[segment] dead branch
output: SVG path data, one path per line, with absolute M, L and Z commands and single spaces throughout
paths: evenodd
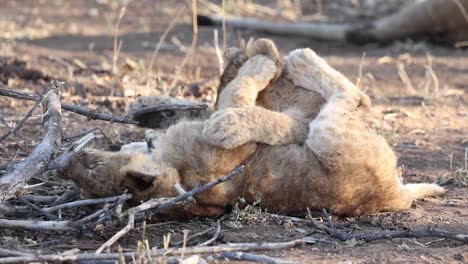
M 98 254 L 99 254 L 104 250 L 108 248 L 114 244 L 115 242 L 126 234 L 131 230 L 134 228 L 135 216 L 132 214 L 131 213 L 128 217 L 128 222 L 126 226 L 118 232 L 112 237 L 97 249 L 95 253 Z
M 160 199 L 155 200 L 151 200 L 141 204 L 140 205 L 129 209 L 123 213 L 130 214 L 137 214 L 150 209 L 154 209 L 151 213 L 155 214 L 159 212 L 164 209 L 174 205 L 177 203 L 187 199 L 192 196 L 210 189 L 219 184 L 232 179 L 236 175 L 243 171 L 244 166 L 238 166 L 231 172 L 227 175 L 219 178 L 207 184 L 202 186 L 198 186 L 193 189 L 182 194 L 174 198 L 172 198 L 162 203 Z
M 221 231 L 221 227 L 220 220 L 217 220 L 217 226 L 216 231 L 213 237 L 210 239 L 198 245 L 199 246 L 207 246 L 214 242 L 218 238 Z
M 248 251 L 265 251 L 285 249 L 303 245 L 304 241 L 301 239 L 286 242 L 272 243 L 236 243 L 224 244 L 216 246 L 179 248 L 159 249 L 155 249 L 151 250 L 151 257 L 158 257 L 164 254 L 168 256 L 180 256 L 183 251 L 185 255 L 214 254 L 225 252 Z M 112 253 L 102 254 L 88 253 L 72 255 L 61 255 L 57 254 L 47 255 L 27 256 L 17 257 L 0 258 L 0 264 L 11 263 L 38 262 L 66 261 L 101 260 L 120 260 L 122 257 L 126 259 L 138 258 L 146 253 L 134 252 L 127 252 L 123 253 Z
M 300 263 L 298 262 L 284 261 L 280 259 L 275 258 L 263 255 L 259 255 L 250 253 L 238 252 L 227 252 L 225 253 L 221 253 L 219 256 L 220 259 L 236 260 L 241 261 L 245 261 L 261 263 L 276 264 L 291 264 Z
M 0 227 L 5 228 L 16 228 L 21 229 L 40 230 L 44 230 L 65 231 L 71 231 L 76 229 L 69 227 L 70 221 L 48 221 L 26 220 L 18 220 L 0 219 Z
M 88 205 L 92 205 L 96 204 L 107 203 L 115 202 L 123 200 L 129 200 L 133 197 L 131 196 L 133 195 L 124 193 L 124 194 L 117 196 L 103 198 L 91 199 L 80 200 L 67 203 L 47 208 L 42 209 L 47 212 L 54 212 L 62 209 Z
M 47 99 L 44 103 L 45 116 L 44 119 L 45 135 L 42 141 L 25 160 L 16 164 L 13 170 L 7 173 L 0 178 L 0 203 L 15 196 L 18 191 L 26 184 L 26 182 L 36 175 L 45 171 L 49 162 L 57 151 L 62 139 L 61 112 L 59 92 L 60 94 L 61 84 L 58 82 L 54 82 L 49 89 L 50 93 Z

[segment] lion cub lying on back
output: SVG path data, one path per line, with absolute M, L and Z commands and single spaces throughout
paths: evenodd
M 287 55 L 283 65 L 275 45 L 271 41 L 262 39 L 249 44 L 246 50 L 230 50 L 227 55 L 230 62 L 221 78 L 220 93 L 214 114 L 207 120 L 187 120 L 177 123 L 153 140 L 154 149 L 149 153 L 145 150 L 128 148 L 116 153 L 94 150 L 88 150 L 79 155 L 64 172 L 79 185 L 83 197 L 94 197 L 116 195 L 127 189 L 133 194 L 136 201 L 154 198 L 175 196 L 174 185 L 179 182 L 185 189 L 192 189 L 202 178 L 207 182 L 225 175 L 242 163 L 246 169 L 232 181 L 220 185 L 195 197 L 198 202 L 187 207 L 184 214 L 194 216 L 215 216 L 224 212 L 234 198 L 243 197 L 249 202 L 260 201 L 259 205 L 271 212 L 290 213 L 308 209 L 327 209 L 338 215 L 353 215 L 408 209 L 414 199 L 442 194 L 444 189 L 434 184 L 403 184 L 397 171 L 395 155 L 384 139 L 367 128 L 364 117 L 370 106 L 370 99 L 340 73 L 336 71 L 310 49 L 298 49 Z

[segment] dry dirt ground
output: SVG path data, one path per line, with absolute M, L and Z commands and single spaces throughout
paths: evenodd
M 62 94 L 63 101 L 116 114 L 124 114 L 134 95 L 181 94 L 207 101 L 213 100 L 212 88 L 199 91 L 188 90 L 184 84 L 202 82 L 217 76 L 219 67 L 213 43 L 213 28 L 199 28 L 198 44 L 195 57 L 184 60 L 192 42 L 191 9 L 184 1 L 134 1 L 129 4 L 119 26 L 121 49 L 113 75 L 114 40 L 113 31 L 121 6 L 118 1 L 94 0 L 73 1 L 47 0 L 31 1 L 27 0 L 4 1 L 0 8 L 0 85 L 5 88 L 26 92 L 42 93 L 50 78 L 67 81 L 67 87 Z M 387 138 L 396 151 L 406 182 L 438 182 L 445 185 L 448 191 L 446 197 L 418 200 L 410 211 L 395 213 L 387 213 L 355 218 L 333 219 L 338 223 L 345 225 L 348 232 L 360 232 L 434 227 L 460 233 L 468 233 L 467 149 L 468 143 L 468 51 L 449 47 L 439 47 L 423 41 L 403 41 L 384 46 L 376 45 L 356 46 L 340 43 L 327 43 L 288 36 L 265 36 L 273 38 L 281 49 L 286 52 L 295 48 L 310 47 L 326 58 L 330 64 L 358 83 L 372 97 L 374 106 L 369 123 Z M 378 240 L 370 243 L 348 243 L 314 244 L 288 250 L 265 252 L 269 256 L 307 263 L 468 263 L 468 245 L 437 238 Z M 271 219 L 255 210 L 249 211 L 235 211 L 222 217 L 222 231 L 217 243 L 242 242 L 281 242 L 303 237 L 312 230 L 310 226 Z M 0 247 L 35 250 L 45 253 L 56 253 L 75 248 L 83 252 L 94 250 L 123 226 L 116 223 L 90 232 L 70 233 L 0 229 Z M 315 4 L 302 4 L 303 19 L 331 21 L 362 21 L 396 9 L 401 1 L 390 1 L 393 5 L 365 5 L 368 1 L 327 1 L 319 15 Z M 129 142 L 142 139 L 144 130 L 133 126 L 88 120 L 76 114 L 63 112 L 65 136 L 73 135 L 95 126 L 102 128 L 93 147 L 112 149 Z M 40 108 L 19 132 L 0 143 L 0 164 L 24 158 L 42 138 Z M 174 242 L 181 239 L 183 229 L 195 233 L 214 226 L 214 219 L 197 219 L 187 222 L 155 224 L 147 227 L 145 235 L 150 245 L 162 247 L 163 235 L 170 233 Z M 31 107 L 32 102 L 0 97 L 0 136 L 18 123 Z M 35 177 L 32 183 L 45 183 L 29 192 L 40 195 L 61 195 L 65 190 L 74 188 L 73 184 L 57 178 L 52 172 Z M 254 15 L 273 20 L 291 19 L 287 12 L 276 15 L 272 12 L 278 1 L 258 1 L 269 5 L 272 9 L 247 9 L 233 12 L 232 2 L 228 4 L 229 12 Z M 237 45 L 239 37 L 263 37 L 262 33 L 227 29 L 227 45 Z M 119 241 L 124 251 L 134 249 L 143 235 L 141 227 Z M 154 61 L 153 71 L 148 70 L 154 49 L 167 27 L 175 18 L 177 22 L 167 37 Z M 209 11 L 206 5 L 200 4 L 200 11 Z M 353 2 L 363 2 L 362 6 L 354 6 Z M 221 44 L 223 30 L 218 29 Z M 92 209 L 80 208 L 85 212 Z M 200 239 L 208 239 L 212 234 Z

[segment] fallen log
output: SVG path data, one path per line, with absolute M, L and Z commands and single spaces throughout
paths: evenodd
M 409 38 L 416 38 L 423 37 L 438 42 L 453 44 L 460 46 L 460 42 L 466 43 L 468 40 L 468 0 L 425 0 L 405 5 L 400 11 L 378 19 L 368 24 L 361 25 L 320 23 L 284 23 L 261 21 L 256 19 L 239 17 L 226 17 L 225 20 L 227 26 L 238 28 L 260 31 L 272 34 L 292 36 L 292 35 L 327 41 L 346 41 L 359 44 L 363 44 L 371 42 L 388 42 L 400 39 Z M 218 15 L 199 15 L 198 18 L 199 25 L 206 26 L 223 26 L 223 17 Z

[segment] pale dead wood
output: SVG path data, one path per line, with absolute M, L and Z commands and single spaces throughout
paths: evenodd
M 124 193 L 124 194 L 116 196 L 103 198 L 91 199 L 80 200 L 67 203 L 47 208 L 42 209 L 47 212 L 54 212 L 63 209 L 76 207 L 88 205 L 92 205 L 104 203 L 108 203 L 120 201 L 125 200 L 123 201 L 129 200 L 133 197 L 131 196 L 133 195 Z
M 0 257 L 20 256 L 31 256 L 35 255 L 33 253 L 29 253 L 16 250 L 1 248 L 0 249 Z
M 222 253 L 217 256 L 221 259 L 235 260 L 242 261 L 246 261 L 259 263 L 278 264 L 291 264 L 300 263 L 298 262 L 286 261 L 279 259 L 263 255 L 259 255 L 250 253 L 238 252 L 225 252 L 227 253 Z
M 113 236 L 96 250 L 95 254 L 99 254 L 104 250 L 108 248 L 114 244 L 115 242 L 126 234 L 131 230 L 134 228 L 135 218 L 136 217 L 132 214 L 131 213 L 128 217 L 128 221 L 127 225 Z
M 304 244 L 303 239 L 291 240 L 293 241 L 274 243 L 236 243 L 224 244 L 216 246 L 179 248 L 159 249 L 154 249 L 150 251 L 152 257 L 156 258 L 162 255 L 173 256 L 180 256 L 183 251 L 185 255 L 214 254 L 225 252 L 248 251 L 265 251 L 285 249 L 299 246 Z M 0 264 L 11 263 L 50 261 L 67 261 L 90 260 L 118 260 L 122 257 L 127 259 L 137 258 L 147 253 L 135 252 L 126 252 L 124 253 L 112 253 L 102 254 L 88 253 L 66 256 L 57 254 L 17 257 L 0 258 Z
M 0 227 L 3 228 L 27 229 L 34 230 L 43 230 L 66 231 L 71 231 L 76 230 L 70 226 L 71 221 L 48 221 L 26 220 L 20 220 L 0 219 Z
M 0 178 L 0 203 L 15 196 L 18 191 L 33 177 L 45 171 L 49 162 L 57 151 L 62 139 L 61 112 L 60 99 L 59 95 L 62 83 L 54 82 L 48 90 L 50 93 L 44 103 L 44 108 L 45 112 L 44 121 L 45 134 L 42 141 L 32 152 L 26 159 L 21 162 L 17 163 L 12 171 L 8 172 Z

